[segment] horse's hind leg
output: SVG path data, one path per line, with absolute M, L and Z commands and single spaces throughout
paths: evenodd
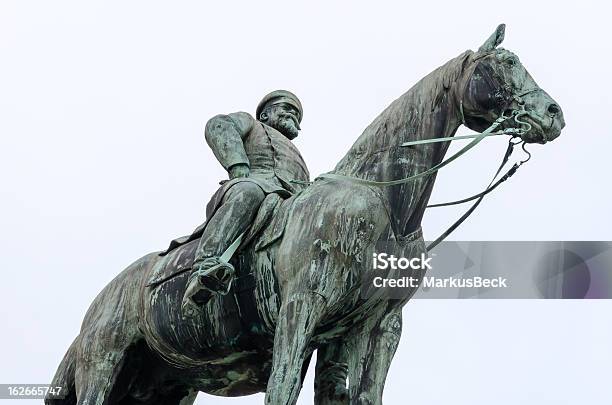
M 84 334 L 78 349 L 75 378 L 77 405 L 105 405 L 118 402 L 126 393 L 129 381 L 118 381 L 127 377 L 118 378 L 130 352 L 129 347 L 131 342 L 120 331 L 100 330 L 101 331 Z
M 126 314 L 116 308 L 106 308 L 105 315 L 91 320 L 87 326 L 81 332 L 78 339 L 75 379 L 75 385 L 77 397 L 77 405 L 99 405 L 116 404 L 126 395 L 132 380 L 137 376 L 121 373 L 123 366 L 130 363 L 131 359 L 136 355 L 134 349 L 141 336 L 136 322 L 131 319 L 126 319 Z
M 77 339 L 75 385 L 78 405 L 105 405 L 118 402 L 121 395 L 128 385 L 125 381 L 117 381 L 121 369 L 130 349 L 142 336 L 138 328 L 138 301 L 143 278 L 147 273 L 144 268 L 149 262 L 146 257 L 131 265 L 119 275 L 100 292 L 87 311 L 80 333 Z
M 61 397 L 56 398 L 51 394 L 47 394 L 45 401 L 45 405 L 76 405 L 75 380 L 76 356 L 76 347 L 79 341 L 75 340 L 69 348 L 61 362 L 51 383 L 51 387 L 62 387 Z
M 349 341 L 349 379 L 350 403 L 357 405 L 381 405 L 383 392 L 386 376 L 400 339 L 402 318 L 401 307 L 394 307 L 391 301 L 387 305 L 383 305 L 379 316 L 370 318 L 362 325 L 357 326 L 355 332 Z
M 83 362 L 77 366 L 76 376 L 77 375 L 76 381 L 78 405 L 101 405 L 108 404 L 109 398 L 115 386 L 121 359 L 119 355 L 113 354 L 104 359 L 99 359 L 91 363 Z
M 266 405 L 292 405 L 296 403 L 301 386 L 301 379 L 302 367 L 306 358 L 309 354 L 308 347 L 325 305 L 323 297 L 316 293 L 309 291 L 290 295 L 281 306 L 275 334 L 273 354 L 273 365 L 266 395 Z
M 90 308 L 86 316 L 78 339 L 75 384 L 78 405 L 105 405 L 118 402 L 130 385 L 128 380 L 134 376 L 122 376 L 118 378 L 122 367 L 131 355 L 130 349 L 142 338 L 138 325 L 135 301 L 137 299 L 136 282 L 127 286 L 123 283 L 111 283 L 96 299 Z

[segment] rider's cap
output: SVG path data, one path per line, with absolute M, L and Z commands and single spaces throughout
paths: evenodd
M 302 106 L 300 101 L 296 95 L 286 90 L 275 90 L 266 95 L 260 102 L 257 107 L 256 112 L 256 118 L 259 119 L 259 117 L 264 108 L 269 104 L 287 103 L 295 107 L 298 111 L 298 122 L 302 123 L 301 122 L 303 114 Z

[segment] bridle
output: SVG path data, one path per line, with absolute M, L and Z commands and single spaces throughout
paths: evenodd
M 426 144 L 473 138 L 473 140 L 453 155 L 427 170 L 405 178 L 387 181 L 368 180 L 352 176 L 333 173 L 326 173 L 317 177 L 315 181 L 320 179 L 341 180 L 364 185 L 378 187 L 385 187 L 405 184 L 426 176 L 432 175 L 467 152 L 487 137 L 506 135 L 510 136 L 507 148 L 500 164 L 491 181 L 484 191 L 467 198 L 450 202 L 426 205 L 426 208 L 431 208 L 455 205 L 476 200 L 473 205 L 442 234 L 427 246 L 428 252 L 442 241 L 470 216 L 486 195 L 515 174 L 518 169 L 531 158 L 531 154 L 527 151 L 525 141 L 520 138 L 532 129 L 532 125 L 520 118 L 530 115 L 525 108 L 524 96 L 541 89 L 534 87 L 511 96 L 519 107 L 511 109 L 509 114 L 505 114 L 508 109 L 502 108 L 500 116 L 486 129 L 482 133 L 451 137 L 441 137 L 423 140 L 412 141 L 401 143 L 400 147 L 407 147 Z M 499 175 L 513 153 L 514 147 L 521 145 L 522 150 L 527 154 L 527 158 L 513 164 L 509 170 L 498 179 Z M 510 127 L 497 131 L 501 124 L 513 120 L 517 127 Z M 463 115 L 463 104 L 460 100 L 460 112 L 462 122 L 465 126 L 465 119 Z M 543 141 L 547 142 L 546 136 L 543 132 Z

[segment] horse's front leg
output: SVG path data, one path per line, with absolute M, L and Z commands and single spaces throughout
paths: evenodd
M 402 324 L 402 318 L 401 307 L 394 306 L 393 302 L 389 301 L 381 309 L 378 316 L 371 319 L 356 327 L 355 332 L 349 341 L 349 380 L 350 404 L 369 405 L 382 405 L 382 396 L 387 373 L 400 340 Z
M 266 405 L 292 405 L 296 403 L 301 386 L 301 379 L 302 367 L 306 358 L 310 354 L 309 347 L 313 334 L 325 307 L 325 300 L 321 295 L 311 291 L 304 291 L 296 293 L 289 294 L 282 304 L 279 314 L 275 335 L 273 353 L 273 363 L 271 375 L 268 383 L 266 395 Z
M 317 351 L 317 360 L 315 372 L 315 405 L 345 405 L 349 404 L 348 390 L 346 385 L 348 378 L 348 352 L 345 344 L 340 341 L 334 341 L 321 346 Z

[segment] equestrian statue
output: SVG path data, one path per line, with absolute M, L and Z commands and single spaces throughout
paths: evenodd
M 496 175 L 500 174 L 515 144 L 546 143 L 558 137 L 565 124 L 561 108 L 532 78 L 514 53 L 499 47 L 506 28 L 501 24 L 477 51 L 468 50 L 431 72 L 387 107 L 363 132 L 334 169 L 311 182 L 307 167 L 291 140 L 297 136 L 304 110 L 297 96 L 281 89 L 265 96 L 253 116 L 244 112 L 216 116 L 205 125 L 206 140 L 230 177 L 216 192 L 207 207 L 207 220 L 189 236 L 173 241 L 167 250 L 148 254 L 127 267 L 99 293 L 87 311 L 81 329 L 59 365 L 51 385 L 63 387 L 63 395 L 45 398 L 46 405 L 104 405 L 193 404 L 199 391 L 220 396 L 242 396 L 264 392 L 267 405 L 295 405 L 312 355 L 316 350 L 315 403 L 321 405 L 360 404 L 382 404 L 384 383 L 402 332 L 402 309 L 418 287 L 406 288 L 400 296 L 385 289 L 371 289 L 369 262 L 377 246 L 387 246 L 395 256 L 418 257 L 428 254 L 420 226 L 438 171 L 487 137 L 507 134 L 510 144 Z M 513 174 L 523 162 L 518 162 L 480 194 L 457 202 L 475 201 L 469 211 L 445 233 L 444 237 L 471 213 L 485 195 Z M 478 133 L 459 152 L 444 158 L 451 142 L 461 124 Z

